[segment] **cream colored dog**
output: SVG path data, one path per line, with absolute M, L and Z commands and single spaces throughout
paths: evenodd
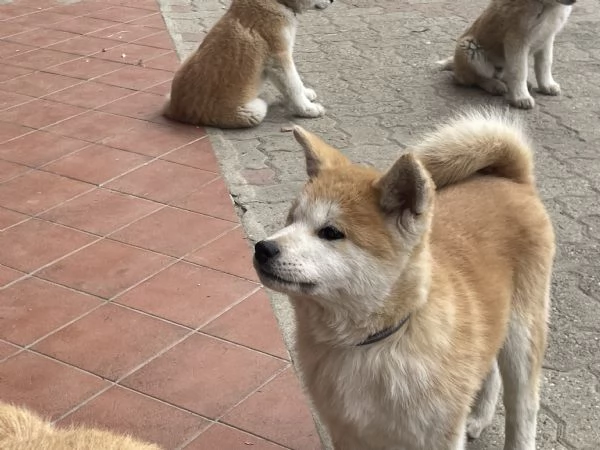
M 493 113 L 472 113 L 447 124 L 397 160 L 385 174 L 351 163 L 344 155 L 299 127 L 293 133 L 305 150 L 309 181 L 290 210 L 286 227 L 255 246 L 254 265 L 264 285 L 289 295 L 296 312 L 298 364 L 318 412 L 330 431 L 336 450 L 463 450 L 466 434 L 476 438 L 492 420 L 502 377 L 506 410 L 506 450 L 535 450 L 538 385 L 546 344 L 550 276 L 554 252 L 554 238 L 551 223 L 535 189 L 530 147 L 520 129 L 507 118 Z
M 65 450 L 69 449 L 78 450 L 161 450 L 158 446 L 142 442 L 127 436 L 116 435 L 111 432 L 82 427 L 74 427 L 62 429 L 56 428 L 52 425 L 27 409 L 8 404 L 0 403 L 0 449 L 5 450 Z
M 223 128 L 239 128 L 255 126 L 262 122 L 267 112 L 267 103 L 258 97 L 265 79 L 270 79 L 284 96 L 289 108 L 297 116 L 314 118 L 323 115 L 325 111 L 322 105 L 315 103 L 316 93 L 311 89 L 305 87 L 295 67 L 293 53 L 297 22 L 296 14 L 312 9 L 324 10 L 334 0 L 233 0 L 228 11 L 209 32 L 195 53 L 188 58 L 174 76 L 169 103 L 165 107 L 165 115 L 172 119 L 197 125 L 205 125 Z
M 510 104 L 518 108 L 529 109 L 534 107 L 535 102 L 528 89 L 528 59 L 530 54 L 534 55 L 535 71 L 539 92 L 549 95 L 558 95 L 561 89 L 552 76 L 553 49 L 555 36 L 564 27 L 576 0 L 493 0 L 482 14 L 458 40 L 454 57 L 440 62 L 444 69 L 453 70 L 457 83 L 470 86 L 477 85 L 493 95 L 506 95 Z

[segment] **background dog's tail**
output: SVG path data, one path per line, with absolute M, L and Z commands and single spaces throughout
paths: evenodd
M 450 57 L 445 59 L 436 62 L 436 63 L 442 71 L 452 71 L 454 68 L 454 58 Z
M 423 142 L 412 149 L 413 153 L 420 159 L 431 174 L 433 180 L 439 188 L 461 181 L 477 173 L 490 174 L 510 179 L 518 183 L 534 184 L 532 151 L 519 121 L 514 116 L 491 109 L 486 110 L 475 110 L 462 115 L 441 126 L 426 138 Z

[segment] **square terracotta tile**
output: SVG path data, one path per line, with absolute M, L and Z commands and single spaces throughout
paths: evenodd
M 10 92 L 0 91 L 0 111 L 34 100 L 34 98 L 27 96 Z
M 35 130 L 30 128 L 15 124 L 0 122 L 0 144 L 16 138 L 31 132 Z
M 88 57 L 84 57 L 46 69 L 46 71 L 75 78 L 87 80 L 106 74 L 124 67 L 126 65 L 115 62 Z
M 42 11 L 36 12 L 15 18 L 16 19 L 11 20 L 16 23 L 20 23 L 26 26 L 33 27 L 45 27 L 49 28 L 53 25 L 73 18 L 69 15 L 56 13 L 49 10 L 44 10 Z
M 118 87 L 92 81 L 88 81 L 74 86 L 50 95 L 47 99 L 91 109 L 97 108 L 101 106 L 127 96 L 135 92 L 134 91 Z
M 10 19 L 19 16 L 36 12 L 35 8 L 29 6 L 18 4 L 3 4 L 0 10 L 0 20 Z
M 165 96 L 171 93 L 171 81 L 166 81 L 168 82 L 161 83 L 146 89 L 143 91 L 150 92 L 156 94 Z M 195 127 L 198 128 L 200 127 Z
M 68 14 L 76 16 L 80 16 L 85 15 L 98 10 L 105 9 L 109 8 L 111 6 L 108 2 L 102 1 L 81 1 L 76 3 L 70 2 L 66 2 L 62 1 L 56 7 L 56 0 L 53 0 L 54 11 L 63 14 Z M 31 1 L 39 1 L 37 0 L 28 0 Z
M 0 205 L 13 210 L 28 214 L 36 214 L 72 198 L 90 189 L 90 185 L 78 181 L 72 180 L 49 173 L 33 170 L 0 185 Z
M 22 221 L 28 218 L 28 216 L 0 207 L 0 231 L 1 231 Z
M 246 239 L 241 228 L 242 227 L 238 227 L 195 252 L 185 258 L 187 260 L 228 273 L 233 274 L 254 281 L 259 281 L 254 269 L 252 263 L 252 253 L 250 245 Z
M 171 50 L 174 48 L 174 44 L 168 31 L 164 30 L 166 31 L 161 31 L 149 36 L 140 39 L 136 41 L 136 44 L 144 45 Z
M 125 43 L 120 45 L 107 50 L 107 51 L 94 54 L 94 57 L 111 61 L 119 62 L 131 65 L 136 65 L 141 61 L 159 56 L 169 52 L 168 50 L 159 48 L 140 45 L 133 43 Z
M 165 125 L 143 122 L 139 122 L 138 126 L 133 127 L 125 132 L 108 138 L 102 141 L 105 145 L 151 156 L 159 156 L 174 149 L 185 145 L 205 136 L 205 133 L 203 129 L 176 124 Z
M 88 112 L 55 125 L 48 128 L 48 131 L 62 135 L 76 138 L 93 142 L 115 135 L 120 134 L 137 125 L 139 121 L 133 119 L 101 112 L 97 111 L 90 111 Z
M 16 346 L 7 342 L 1 341 L 0 342 L 0 362 L 13 355 L 21 350 L 21 347 Z
M 133 20 L 145 17 L 154 13 L 145 9 L 131 8 L 123 6 L 115 6 L 110 8 L 105 9 L 87 14 L 92 17 L 119 22 L 129 22 Z
M 0 183 L 8 180 L 20 174 L 29 170 L 28 167 L 14 163 L 6 161 L 0 160 Z
M 125 23 L 120 23 L 110 27 L 96 31 L 89 35 L 93 36 L 116 41 L 114 42 L 127 43 L 138 40 L 156 33 L 158 31 L 154 28 L 146 27 L 139 25 L 133 25 Z
M 256 436 L 250 434 L 222 424 L 216 423 L 185 447 L 185 450 L 213 450 L 219 448 L 231 450 L 246 450 L 250 448 L 253 450 L 280 450 L 285 448 Z
M 166 26 L 161 14 L 157 13 L 149 16 L 134 20 L 129 23 L 133 24 L 140 25 L 161 29 L 164 29 Z
M 165 207 L 113 234 L 110 238 L 123 242 L 176 257 L 180 257 L 212 240 L 235 227 L 233 223 L 187 211 L 170 207 Z
M 292 368 L 290 367 L 244 401 L 225 416 L 222 421 L 282 444 L 289 448 L 318 450 L 322 448 L 307 402 Z
M 108 188 L 131 194 L 160 202 L 169 202 L 185 196 L 201 187 L 216 177 L 215 174 L 197 169 L 165 161 L 158 160 L 108 183 Z
M 43 131 L 35 131 L 26 135 L 0 145 L 0 157 L 4 159 L 33 167 L 37 167 L 51 161 L 84 147 L 89 145 L 89 142 L 83 141 L 61 136 Z
M 76 289 L 106 298 L 110 298 L 157 272 L 172 262 L 171 258 L 142 250 L 113 241 L 103 240 L 80 251 L 39 272 L 38 276 Z
M 163 82 L 171 80 L 173 76 L 171 72 L 143 67 L 135 65 L 130 65 L 100 77 L 96 81 L 112 85 L 137 90 L 142 90 Z
M 4 38 L 28 31 L 29 31 L 33 28 L 27 26 L 9 21 L 4 21 L 0 30 L 0 38 Z
M 3 250 L 0 256 L 0 263 L 7 266 L 26 272 L 31 272 L 50 262 L 94 241 L 95 237 L 87 234 L 58 225 L 36 219 L 32 219 L 12 227 L 0 233 L 0 246 Z
M 99 185 L 124 173 L 148 161 L 151 158 L 138 154 L 124 151 L 101 145 L 93 144 L 81 150 L 49 164 L 43 167 L 43 170 L 51 172 L 71 178 Z
M 8 284 L 20 278 L 26 274 L 4 266 L 0 266 L 0 288 L 4 287 Z
M 108 3 L 115 5 L 128 5 L 137 8 L 149 10 L 154 13 L 159 10 L 157 3 L 153 0 L 132 0 L 134 1 L 126 0 L 107 0 L 107 4 Z
M 170 267 L 114 300 L 117 302 L 192 328 L 197 328 L 211 319 L 217 316 L 248 295 L 257 288 L 257 284 L 228 275 L 223 273 L 181 262 Z
M 35 50 L 35 47 L 11 42 L 4 41 L 0 41 L 0 57 L 6 60 L 19 55 L 24 54 L 32 50 Z
M 16 66 L 39 70 L 42 70 L 52 66 L 68 62 L 78 58 L 77 56 L 72 54 L 62 52 L 49 49 L 38 49 L 13 56 L 6 60 L 9 64 Z
M 227 186 L 222 178 L 218 178 L 197 191 L 188 196 L 174 202 L 172 204 L 180 208 L 200 213 L 238 223 L 239 220 L 234 210 L 233 204 Z
M 131 310 L 111 304 L 106 304 L 41 341 L 34 346 L 35 350 L 108 379 L 116 380 L 187 334 L 188 330 Z
M 153 120 L 162 115 L 162 110 L 165 103 L 165 97 L 147 92 L 138 92 L 129 96 L 108 104 L 99 109 L 104 111 L 124 116 L 131 117 L 143 120 Z
M 103 189 L 96 189 L 91 192 L 83 195 L 62 205 L 52 209 L 41 216 L 43 219 L 59 223 L 88 232 L 100 235 L 105 235 L 161 207 L 161 205 L 150 201 Z M 0 209 L 0 229 L 2 221 L 2 213 Z
M 33 128 L 42 128 L 52 124 L 85 112 L 85 109 L 74 106 L 42 99 L 37 99 L 19 106 L 0 112 L 0 120 L 27 126 Z
M 145 67 L 163 70 L 174 72 L 178 69 L 180 65 L 180 61 L 175 51 L 144 61 Z
M 7 81 L 12 79 L 32 72 L 34 70 L 25 68 L 8 65 L 4 63 L 0 65 L 0 83 Z M 10 89 L 5 89 L 5 91 L 13 91 Z
M 213 418 L 220 416 L 286 366 L 285 362 L 257 352 L 201 335 L 192 335 L 124 380 L 122 384 L 160 399 L 200 414 Z
M 6 40 L 13 42 L 24 44 L 31 46 L 43 48 L 68 39 L 78 36 L 77 34 L 63 31 L 44 29 L 36 29 L 27 31 L 11 36 Z
M 67 20 L 52 25 L 51 28 L 55 30 L 67 31 L 78 34 L 86 34 L 115 25 L 116 23 L 112 21 L 98 19 L 90 17 L 79 17 Z
M 219 172 L 219 167 L 209 138 L 206 137 L 202 139 L 178 149 L 164 156 L 163 159 L 185 165 L 217 173 Z
M 56 419 L 86 399 L 107 387 L 109 383 L 95 376 L 40 355 L 31 352 L 25 351 L 7 360 L 0 365 L 0 397 L 4 401 L 28 407 L 45 416 Z
M 0 338 L 10 342 L 24 346 L 29 345 L 60 327 L 77 318 L 100 304 L 100 300 L 86 294 L 79 293 L 51 283 L 34 278 L 27 278 L 14 284 L 0 292 L 0 311 L 2 311 L 0 322 Z
M 119 433 L 132 435 L 141 440 L 158 444 L 165 448 L 173 449 L 177 448 L 201 430 L 208 426 L 209 422 L 201 417 L 158 401 L 146 396 L 118 386 L 114 386 L 59 422 L 58 426 L 77 425 L 93 426 Z
M 289 359 L 289 355 L 282 340 L 282 335 L 267 296 L 264 290 L 260 290 L 241 302 L 201 329 L 202 332 L 282 358 Z
M 81 35 L 71 39 L 57 43 L 49 47 L 49 49 L 82 56 L 86 56 L 107 50 L 117 45 L 114 41 L 97 37 L 87 36 L 81 36 Z
M 4 82 L 0 84 L 0 89 L 8 91 L 36 97 L 40 97 L 71 86 L 81 82 L 81 80 L 60 75 L 44 72 L 34 72 Z

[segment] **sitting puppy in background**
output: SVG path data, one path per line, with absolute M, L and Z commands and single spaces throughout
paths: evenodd
M 460 84 L 470 86 L 477 85 L 493 95 L 507 95 L 509 103 L 517 108 L 530 109 L 534 107 L 535 102 L 528 89 L 528 56 L 534 54 L 536 78 L 539 92 L 549 95 L 558 95 L 561 87 L 554 80 L 551 72 L 554 38 L 566 23 L 576 0 L 492 0 L 486 10 L 458 40 L 454 57 L 439 62 L 444 70 L 453 70 L 456 81 Z
M 296 116 L 312 118 L 322 116 L 325 111 L 322 105 L 315 103 L 316 93 L 311 89 L 305 87 L 296 69 L 292 55 L 297 25 L 297 14 L 310 9 L 324 10 L 334 0 L 233 0 L 228 11 L 209 32 L 197 50 L 183 64 L 174 76 L 169 103 L 165 107 L 164 114 L 171 119 L 196 125 L 204 125 L 225 128 L 242 128 L 255 126 L 261 123 L 267 112 L 268 104 L 258 96 L 266 77 L 270 79 L 285 97 L 288 106 Z

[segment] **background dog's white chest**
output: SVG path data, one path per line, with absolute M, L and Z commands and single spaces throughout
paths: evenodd
M 543 12 L 535 24 L 531 34 L 531 46 L 532 51 L 537 51 L 550 39 L 562 29 L 566 23 L 571 13 L 572 7 L 570 6 L 559 6 L 544 12 Z

